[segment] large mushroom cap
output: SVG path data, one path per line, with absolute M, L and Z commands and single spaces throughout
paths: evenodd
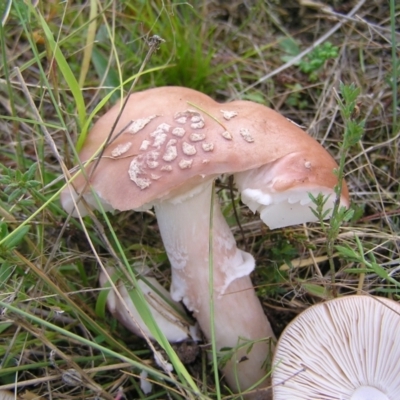
M 272 383 L 275 400 L 400 400 L 400 304 L 386 299 L 366 296 L 348 296 L 343 298 L 333 300 L 311 307 L 298 316 L 285 330 L 279 340 L 274 357 Z
M 156 200 L 179 194 L 182 188 L 186 190 L 220 174 L 249 170 L 268 165 L 277 166 L 282 158 L 300 156 L 303 161 L 302 181 L 315 182 L 316 165 L 309 164 L 307 156 L 318 160 L 319 171 L 318 190 L 331 192 L 337 181 L 333 170 L 337 165 L 321 145 L 298 127 L 276 112 L 262 105 L 245 101 L 237 101 L 225 104 L 219 104 L 206 95 L 190 89 L 178 87 L 162 87 L 132 94 L 129 98 L 123 113 L 95 171 L 91 171 L 94 163 L 86 168 L 91 183 L 107 209 L 127 210 L 151 207 Z M 118 104 L 98 120 L 91 130 L 80 154 L 81 161 L 85 162 L 93 156 L 108 136 L 122 106 Z M 62 194 L 62 202 L 65 209 L 71 211 L 74 207 L 68 190 Z M 79 193 L 85 189 L 85 178 L 78 175 L 73 184 Z M 85 199 L 95 207 L 95 203 L 86 186 Z M 83 206 L 79 211 L 84 212 Z

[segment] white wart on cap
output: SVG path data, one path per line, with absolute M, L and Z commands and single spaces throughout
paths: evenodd
M 281 336 L 275 351 L 272 381 L 275 400 L 335 400 L 400 400 L 400 304 L 390 300 L 366 296 L 348 296 L 343 298 L 333 300 L 311 307 L 298 316 L 285 330 Z

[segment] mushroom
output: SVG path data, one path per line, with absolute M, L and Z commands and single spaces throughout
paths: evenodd
M 396 400 L 400 398 L 400 304 L 382 297 L 362 296 L 353 295 L 332 300 L 310 307 L 289 324 L 282 334 L 276 347 L 272 377 L 274 400 L 294 399 L 299 400 Z
M 236 179 L 243 193 L 243 199 L 254 210 L 260 210 L 263 218 L 267 213 L 264 206 L 272 207 L 273 215 L 284 212 L 284 218 L 272 218 L 271 226 L 275 227 L 315 220 L 309 209 L 311 202 L 307 192 L 330 194 L 325 208 L 332 208 L 335 200 L 333 188 L 338 183 L 333 171 L 338 165 L 318 142 L 285 118 L 267 107 L 249 101 L 237 101 L 221 105 L 202 93 L 182 87 L 163 87 L 139 92 L 130 96 L 108 143 L 101 155 L 101 160 L 84 166 L 89 185 L 82 173 L 74 178 L 72 192 L 67 188 L 62 194 L 61 202 L 66 210 L 76 215 L 75 201 L 81 193 L 90 207 L 99 208 L 91 189 L 95 191 L 105 210 L 144 210 L 154 207 L 163 241 L 172 269 L 171 297 L 175 301 L 182 301 L 197 320 L 207 340 L 211 340 L 210 294 L 213 298 L 216 349 L 233 348 L 232 357 L 222 368 L 225 379 L 234 391 L 243 391 L 258 383 L 260 387 L 268 384 L 263 366 L 271 350 L 269 339 L 275 337 L 253 288 L 249 276 L 256 263 L 251 255 L 237 248 L 234 237 L 221 212 L 216 198 L 212 203 L 213 180 L 220 174 L 236 174 Z M 93 127 L 79 156 L 82 162 L 88 161 L 105 141 L 120 111 L 119 103 L 101 117 Z M 213 293 L 209 293 L 209 254 L 212 254 Z M 348 190 L 343 183 L 342 205 L 348 205 Z M 79 212 L 86 214 L 85 206 L 82 202 L 77 205 Z M 208 248 L 211 230 L 213 239 L 212 249 Z M 210 227 L 210 212 L 212 207 L 213 216 Z
M 145 280 L 141 279 L 137 279 L 137 284 L 140 288 L 149 306 L 150 311 L 159 327 L 170 343 L 181 342 L 190 338 L 197 340 L 198 336 L 196 332 L 196 327 L 188 324 L 183 318 L 185 311 L 181 303 L 174 302 L 171 298 L 169 293 L 155 278 L 146 276 Z M 116 295 L 109 282 L 109 277 L 113 278 L 117 271 L 111 267 L 107 267 L 107 275 L 104 271 L 100 271 L 99 282 L 103 288 L 109 288 L 109 292 L 107 296 L 107 306 L 111 314 L 132 332 L 141 337 L 146 336 L 153 340 L 155 339 L 141 317 L 130 296 L 127 286 L 117 277 L 116 286 L 125 304 L 122 304 L 122 300 Z

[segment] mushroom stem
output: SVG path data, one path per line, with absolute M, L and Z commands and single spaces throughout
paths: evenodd
M 213 239 L 213 284 L 215 344 L 218 352 L 223 348 L 233 348 L 231 359 L 221 368 L 228 385 L 239 392 L 245 390 L 267 376 L 263 366 L 270 353 L 270 341 L 266 339 L 274 337 L 270 324 L 255 293 L 249 275 L 254 268 L 254 260 L 251 255 L 238 249 L 234 238 L 221 212 L 217 200 L 215 200 L 212 224 Z M 209 181 L 193 190 L 189 195 L 173 197 L 160 203 L 155 206 L 160 231 L 172 268 L 171 298 L 176 301 L 182 300 L 188 309 L 192 311 L 208 341 L 211 341 L 210 299 L 209 286 L 209 247 L 210 215 L 213 181 Z M 265 386 L 268 380 L 264 379 L 260 386 Z

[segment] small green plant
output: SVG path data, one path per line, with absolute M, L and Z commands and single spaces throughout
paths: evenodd
M 303 72 L 309 76 L 310 81 L 315 82 L 318 78 L 317 71 L 329 60 L 334 59 L 338 57 L 338 47 L 329 42 L 325 42 L 325 43 L 317 47 L 303 59 L 299 62 L 299 69 Z
M 34 179 L 37 168 L 37 164 L 35 163 L 30 166 L 28 170 L 24 172 L 3 166 L 0 163 L 0 187 L 3 187 L 2 194 L 0 198 L 0 202 L 4 201 L 8 206 L 16 202 L 21 206 L 25 207 L 34 203 L 31 198 L 26 198 L 27 195 L 31 195 L 33 191 L 41 186 L 41 183 Z
M 331 272 L 332 286 L 335 282 L 335 268 L 333 258 L 335 247 L 335 242 L 339 234 L 339 231 L 342 224 L 352 219 L 354 212 L 352 208 L 348 209 L 340 205 L 340 201 L 344 176 L 344 169 L 347 155 L 350 149 L 359 142 L 364 131 L 364 121 L 358 119 L 356 111 L 357 101 L 360 91 L 354 84 L 348 85 L 340 83 L 340 96 L 337 97 L 340 110 L 345 126 L 343 137 L 343 141 L 340 146 L 340 155 L 338 168 L 334 171 L 338 179 L 338 183 L 334 190 L 336 197 L 333 210 L 324 210 L 328 197 L 320 194 L 316 197 L 309 195 L 316 206 L 316 209 L 312 211 L 319 221 L 323 231 L 326 236 L 326 246 Z M 332 216 L 327 226 L 323 221 L 330 212 Z
M 294 64 L 298 67 L 300 71 L 308 75 L 310 81 L 313 82 L 317 81 L 318 77 L 318 72 L 324 65 L 328 61 L 337 58 L 339 54 L 339 48 L 330 42 L 326 42 L 317 47 L 302 59 Z M 286 54 L 280 58 L 285 62 L 289 61 L 301 52 L 300 48 L 295 40 L 291 38 L 287 38 L 281 41 L 280 45 L 282 49 Z

